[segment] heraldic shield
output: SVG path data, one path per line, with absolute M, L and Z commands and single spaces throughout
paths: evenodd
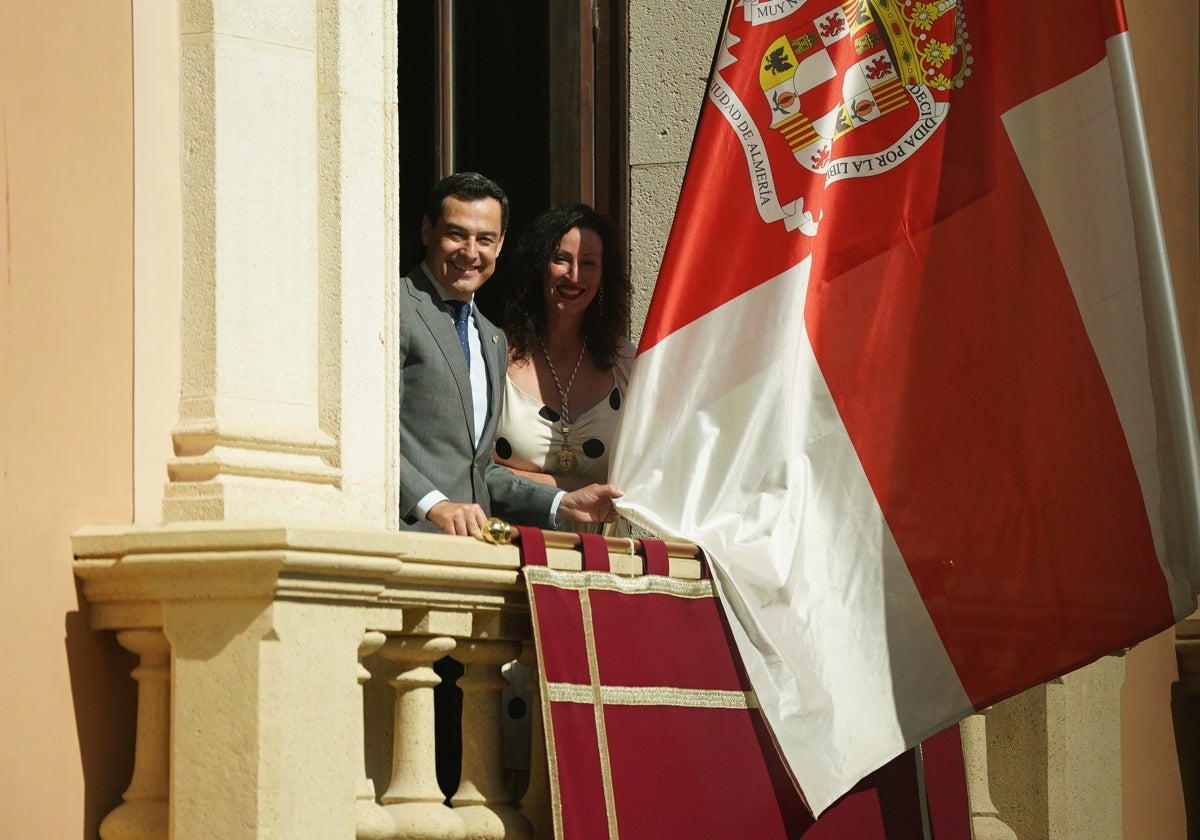
M 771 128 L 783 136 L 799 163 L 814 172 L 825 172 L 833 161 L 834 143 L 849 133 L 894 112 L 907 126 L 921 119 L 916 97 L 908 88 L 916 85 L 944 93 L 962 82 L 970 67 L 969 44 L 960 8 L 954 2 L 895 5 L 887 0 L 850 0 L 839 5 L 831 5 L 815 17 L 789 29 L 770 44 L 760 63 L 759 82 L 772 114 Z
M 727 121 L 745 152 L 755 204 L 764 223 L 783 222 L 787 228 L 815 237 L 821 217 L 824 190 L 832 183 L 849 178 L 870 178 L 902 165 L 939 131 L 948 113 L 954 91 L 968 83 L 974 61 L 962 0 L 898 4 L 892 0 L 808 0 L 746 0 L 736 6 L 719 50 L 708 96 Z

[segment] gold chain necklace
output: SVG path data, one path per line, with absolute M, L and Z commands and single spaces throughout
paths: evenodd
M 564 389 L 545 345 L 541 342 L 541 350 L 559 394 L 560 402 L 560 431 L 563 437 L 562 446 L 556 457 L 560 470 L 565 473 L 569 473 L 573 471 L 576 465 L 576 456 L 571 448 L 569 440 L 570 428 L 570 417 L 568 409 L 569 401 L 569 393 L 581 364 L 585 349 L 587 343 L 582 344 L 573 370 Z

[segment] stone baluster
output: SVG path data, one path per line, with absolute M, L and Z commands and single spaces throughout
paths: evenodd
M 444 796 L 437 783 L 434 731 L 434 687 L 441 682 L 431 665 L 456 648 L 452 638 L 404 636 L 389 638 L 380 650 L 382 656 L 401 666 L 401 672 L 390 682 L 396 690 L 393 758 L 390 784 L 382 799 L 385 809 L 395 822 L 394 838 L 410 838 L 414 840 L 463 840 L 466 836 L 463 822 L 456 812 L 444 805 Z
M 466 827 L 470 840 L 509 840 L 532 837 L 532 828 L 528 819 L 513 807 L 504 779 L 501 749 L 501 693 L 507 684 L 500 672 L 501 665 L 514 659 L 520 651 L 520 643 L 474 639 L 460 641 L 454 655 L 464 665 L 465 673 L 458 683 L 463 692 L 462 730 L 463 734 L 462 774 L 459 787 L 451 801 Z
M 138 684 L 136 744 L 132 780 L 123 797 L 124 802 L 104 819 L 99 830 L 102 840 L 167 840 L 169 832 L 168 816 L 170 725 L 170 645 L 160 628 L 118 631 L 117 640 L 122 646 L 139 656 L 139 664 L 131 673 Z
M 364 772 L 358 783 L 356 799 L 356 840 L 388 840 L 395 835 L 396 826 L 391 816 L 376 801 L 374 783 Z M 359 661 L 358 678 L 360 701 L 361 706 L 362 685 L 371 678 L 371 673 L 360 663 L 364 658 L 380 648 L 386 641 L 386 636 L 381 632 L 367 631 L 358 650 Z M 358 744 L 359 751 L 358 765 L 365 768 L 365 748 L 360 740 Z
M 971 815 L 972 833 L 974 840 L 1016 840 L 1016 835 L 1010 827 L 999 819 L 998 810 L 991 800 L 987 751 L 986 718 L 983 713 L 969 715 L 960 724 L 964 760 L 967 782 L 969 809 Z
M 551 811 L 550 778 L 548 769 L 544 722 L 541 704 L 540 681 L 536 651 L 532 641 L 523 646 L 519 661 L 530 670 L 530 678 L 525 686 L 530 701 L 531 729 L 531 743 L 528 786 L 520 804 L 520 810 L 531 823 L 534 840 L 552 840 L 554 835 Z

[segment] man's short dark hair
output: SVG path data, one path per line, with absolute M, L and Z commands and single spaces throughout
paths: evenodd
M 501 206 L 501 233 L 507 230 L 509 218 L 509 200 L 505 191 L 496 183 L 487 177 L 475 172 L 463 172 L 451 175 L 437 182 L 430 191 L 427 204 L 426 215 L 431 225 L 435 226 L 443 214 L 445 198 L 452 196 L 460 200 L 469 201 L 490 198 L 495 199 Z

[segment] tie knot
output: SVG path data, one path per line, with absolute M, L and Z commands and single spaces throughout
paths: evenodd
M 470 313 L 470 303 L 461 301 L 451 301 L 454 311 L 455 321 L 457 325 L 467 325 Z

